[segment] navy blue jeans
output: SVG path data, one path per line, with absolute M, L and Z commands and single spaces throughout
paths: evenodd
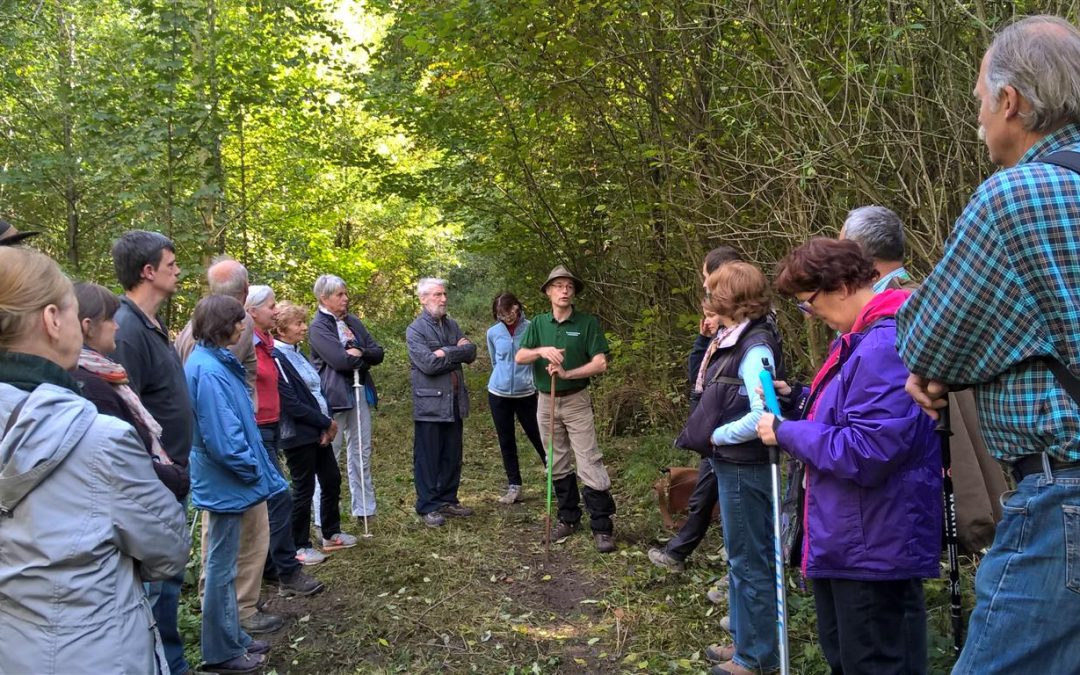
M 546 466 L 546 455 L 537 422 L 537 394 L 515 398 L 499 396 L 489 392 L 488 397 L 489 405 L 497 435 L 504 468 L 509 485 L 522 485 L 516 437 L 515 417 L 540 458 L 542 465 Z
M 953 675 L 995 675 L 1001 673 L 1080 673 L 1080 639 L 1076 636 L 1080 613 L 1080 468 L 1070 468 L 1051 473 L 1035 473 L 1024 478 L 1014 491 L 1002 495 L 1003 512 L 992 546 L 980 563 L 975 582 L 976 599 L 963 651 L 953 670 Z
M 267 499 L 269 527 L 269 548 L 266 567 L 267 576 L 275 576 L 280 579 L 290 576 L 300 569 L 300 563 L 295 559 L 297 547 L 293 539 L 292 520 L 293 501 L 290 490 L 287 489 Z M 278 424 L 259 426 L 265 449 L 275 469 L 283 476 L 278 457 Z
M 164 651 L 171 674 L 182 675 L 190 672 L 190 667 L 184 656 L 184 641 L 179 632 L 178 623 L 178 608 L 184 576 L 183 572 L 178 576 L 169 580 L 150 582 L 146 585 L 148 597 L 162 642 Z M 185 497 L 181 502 L 186 512 L 189 497 Z
M 733 660 L 739 665 L 752 670 L 770 670 L 779 667 L 779 647 L 776 612 L 775 569 L 770 464 L 749 465 L 710 460 L 717 482 L 724 541 L 729 561 L 729 611 L 731 631 L 736 649 Z

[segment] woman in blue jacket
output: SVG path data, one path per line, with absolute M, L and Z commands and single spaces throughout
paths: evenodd
M 758 423 L 758 435 L 766 445 L 778 445 L 806 466 L 805 529 L 799 552 L 804 576 L 812 578 L 821 648 L 834 673 L 849 675 L 895 675 L 927 672 L 926 612 L 921 579 L 938 576 L 941 545 L 942 509 L 940 445 L 931 421 L 904 390 L 908 372 L 897 353 L 895 315 L 910 291 L 890 290 L 875 294 L 873 287 L 876 271 L 857 243 L 818 238 L 792 251 L 781 263 L 776 282 L 778 291 L 797 298 L 801 310 L 818 317 L 840 334 L 808 390 L 793 391 L 784 382 L 777 382 L 778 394 L 794 394 L 802 419 L 782 421 L 767 413 Z
M 194 506 L 209 513 L 205 589 L 202 608 L 201 650 L 207 672 L 252 673 L 263 665 L 270 645 L 253 639 L 241 629 L 236 606 L 235 580 L 242 514 L 250 508 L 287 489 L 287 485 L 264 451 L 253 408 L 244 382 L 244 368 L 227 348 L 239 341 L 246 312 L 239 300 L 226 296 L 209 296 L 198 303 L 193 314 L 192 331 L 197 344 L 185 365 L 185 374 L 195 420 L 192 452 L 190 456 L 191 495 Z
M 497 322 L 487 330 L 487 345 L 493 370 L 488 383 L 489 405 L 496 430 L 508 483 L 507 492 L 497 500 L 502 504 L 512 504 L 522 499 L 522 481 L 518 458 L 514 420 L 515 416 L 546 467 L 545 453 L 537 422 L 536 412 L 538 395 L 534 386 L 531 366 L 515 364 L 515 356 L 529 322 L 518 299 L 511 292 L 503 292 L 495 296 L 492 305 L 492 313 Z

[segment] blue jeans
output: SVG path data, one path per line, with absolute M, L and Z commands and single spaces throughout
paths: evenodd
M 162 642 L 163 648 L 172 675 L 184 675 L 190 672 L 190 667 L 184 656 L 184 640 L 179 633 L 178 622 L 178 608 L 184 576 L 183 572 L 173 579 L 150 582 L 145 584 L 148 597 Z M 189 498 L 185 497 L 181 502 L 186 512 Z
M 218 664 L 243 655 L 253 639 L 241 629 L 236 599 L 235 584 L 242 514 L 223 514 L 210 512 L 208 523 L 208 552 L 206 556 L 206 571 L 205 588 L 202 607 L 202 625 L 201 648 L 203 659 L 208 664 Z
M 956 675 L 992 675 L 998 673 L 1080 673 L 1080 639 L 1076 636 L 1080 613 L 1080 468 L 1069 468 L 1052 475 L 1048 472 L 1030 474 L 1019 483 L 1016 490 L 1002 495 L 1003 512 L 993 544 L 979 566 L 975 582 L 976 602 L 970 619 L 967 638 L 961 655 L 952 672 Z
M 729 566 L 729 613 L 735 648 L 734 662 L 748 669 L 772 670 L 779 667 L 779 648 L 776 609 L 775 572 L 770 464 L 748 465 L 710 460 L 717 482 L 722 525 Z

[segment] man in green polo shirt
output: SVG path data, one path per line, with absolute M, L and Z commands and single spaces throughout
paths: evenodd
M 603 554 L 615 551 L 612 518 L 617 508 L 610 493 L 611 483 L 597 443 L 590 396 L 587 388 L 591 377 L 606 372 L 608 344 L 596 318 L 573 307 L 573 298 L 583 289 L 583 283 L 561 264 L 551 271 L 541 290 L 550 299 L 552 311 L 535 317 L 526 331 L 515 359 L 519 364 L 533 364 L 534 381 L 539 393 L 537 417 L 542 433 L 550 433 L 554 416 L 552 475 L 558 502 L 558 524 L 553 533 L 555 541 L 568 536 L 577 528 L 582 515 L 577 484 L 578 475 L 584 484 L 583 493 L 597 550 Z M 551 379 L 555 377 L 555 403 L 552 411 Z M 577 468 L 576 477 L 571 462 L 571 453 Z

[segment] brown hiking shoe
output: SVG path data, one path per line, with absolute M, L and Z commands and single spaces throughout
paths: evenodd
M 575 532 L 577 528 L 577 524 L 570 524 L 559 520 L 551 532 L 551 541 L 556 542 L 569 536 Z M 547 540 L 546 532 L 543 538 L 542 537 L 541 543 L 545 543 Z
M 594 540 L 596 548 L 599 553 L 610 553 L 616 551 L 616 545 L 612 534 L 608 533 L 594 533 Z

